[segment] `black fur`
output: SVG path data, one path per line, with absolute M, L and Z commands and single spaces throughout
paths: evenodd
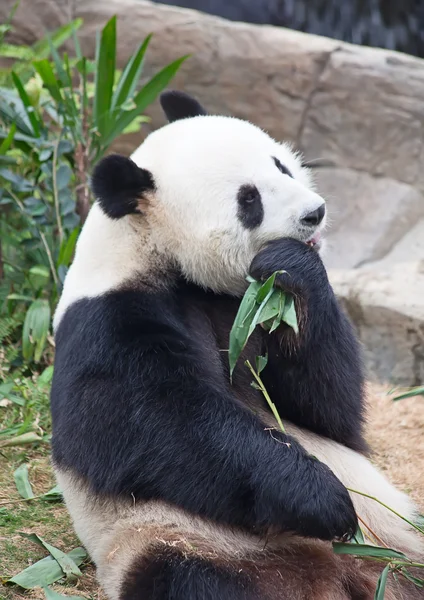
M 277 277 L 276 282 L 280 287 L 296 296 L 298 309 L 301 314 L 301 334 L 296 341 L 290 331 L 280 331 L 268 337 L 269 362 L 263 374 L 264 381 L 274 401 L 289 420 L 359 451 L 366 451 L 366 445 L 362 436 L 363 416 L 363 370 L 358 342 L 349 321 L 340 308 L 328 280 L 326 270 L 318 253 L 311 247 L 297 240 L 285 239 L 270 243 L 252 262 L 250 273 L 255 279 L 264 280 L 279 268 L 288 272 Z M 291 336 L 292 343 L 284 343 L 283 335 Z
M 161 94 L 160 98 L 160 102 L 167 118 L 170 123 L 179 120 L 192 117 L 205 115 L 208 114 L 198 101 L 183 92 L 177 91 L 168 91 Z
M 124 578 L 119 600 L 256 600 L 258 596 L 248 576 L 241 572 L 218 566 L 210 561 L 193 556 L 187 556 L 177 549 L 162 546 L 157 548 L 153 547 L 149 554 L 136 559 Z
M 218 346 L 218 330 L 238 304 L 234 299 L 215 295 L 182 283 L 175 289 L 154 294 L 132 290 L 115 291 L 98 298 L 81 300 L 68 309 L 56 334 L 56 358 L 52 397 L 54 459 L 61 467 L 73 469 L 86 478 L 97 493 L 147 499 L 160 498 L 186 510 L 223 523 L 262 533 L 269 529 L 294 531 L 303 535 L 327 539 L 353 534 L 358 523 L 347 491 L 327 467 L 307 454 L 295 439 L 276 431 L 271 436 L 254 414 L 238 400 L 252 393 L 249 375 L 236 396 L 229 383 L 226 353 L 220 349 L 227 347 L 229 326 L 226 330 L 226 346 Z M 268 245 L 252 263 L 252 273 L 261 279 L 277 269 L 286 268 L 290 275 L 280 277 L 279 284 L 295 293 L 306 315 L 296 350 L 287 351 L 294 344 L 284 328 L 272 335 L 263 334 L 262 345 L 269 353 L 269 364 L 264 373 L 265 383 L 284 418 L 357 449 L 362 449 L 362 376 L 357 344 L 350 325 L 338 307 L 319 256 L 306 245 L 288 239 Z M 207 307 L 219 306 L 213 318 Z
M 293 178 L 293 176 L 289 169 L 284 165 L 275 157 L 273 157 L 274 162 L 276 166 L 281 172 L 282 173 L 289 176 L 289 177 Z
M 256 228 L 262 223 L 264 215 L 264 210 L 260 192 L 255 185 L 246 184 L 240 187 L 237 196 L 238 206 L 237 217 L 245 228 L 251 230 Z
M 111 218 L 118 219 L 128 214 L 139 212 L 139 202 L 145 192 L 155 190 L 155 184 L 152 174 L 148 171 L 140 168 L 129 158 L 116 154 L 112 154 L 100 161 L 95 168 L 92 175 L 91 184 L 94 195 L 98 200 L 103 211 Z

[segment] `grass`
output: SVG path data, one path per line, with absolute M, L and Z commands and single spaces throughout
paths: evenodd
M 44 600 L 44 593 L 41 587 L 27 592 L 16 586 L 3 585 L 6 580 L 32 564 L 48 555 L 47 551 L 19 535 L 19 532 L 37 534 L 54 546 L 66 552 L 80 546 L 65 506 L 60 502 L 53 503 L 40 499 L 25 501 L 20 497 L 14 481 L 14 472 L 21 464 L 27 464 L 29 468 L 29 480 L 35 496 L 39 496 L 51 489 L 55 484 L 54 477 L 50 462 L 50 448 L 49 439 L 50 425 L 48 389 L 24 378 L 20 380 L 15 392 L 20 396 L 32 383 L 37 389 L 36 393 L 30 393 L 25 406 L 3 402 L 0 407 L 0 431 L 12 431 L 14 426 L 25 424 L 24 430 L 36 429 L 42 432 L 43 442 L 25 446 L 0 448 L 0 600 Z M 88 563 L 82 566 L 83 576 L 72 586 L 60 584 L 49 586 L 60 594 L 79 596 L 88 600 L 105 600 L 96 581 L 94 565 Z

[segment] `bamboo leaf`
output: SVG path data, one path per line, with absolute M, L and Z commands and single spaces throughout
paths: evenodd
M 43 83 L 50 93 L 52 97 L 57 103 L 61 103 L 63 100 L 58 82 L 50 62 L 46 59 L 42 59 L 44 60 L 34 61 L 33 64 L 35 69 L 39 74 L 43 82 Z
M 104 152 L 117 136 L 123 132 L 135 118 L 141 114 L 156 98 L 160 92 L 164 89 L 175 75 L 184 61 L 188 58 L 188 55 L 175 61 L 163 69 L 152 78 L 133 98 L 136 108 L 130 111 L 123 112 L 114 122 L 107 135 L 101 142 L 101 149 L 99 156 Z
M 47 542 L 35 533 L 27 534 L 21 532 L 18 534 L 46 549 L 57 562 L 68 580 L 74 580 L 82 575 L 80 570 L 74 560 L 65 553 Z
M 15 86 L 18 92 L 20 98 L 23 104 L 25 111 L 30 122 L 31 123 L 34 135 L 38 137 L 40 136 L 42 126 L 42 122 L 38 114 L 35 110 L 31 103 L 27 93 L 24 88 L 19 78 L 13 70 L 11 74 Z
M 266 355 L 264 356 L 256 356 L 256 370 L 258 374 L 259 375 L 263 370 L 266 366 L 268 362 L 268 356 Z
M 0 155 L 5 155 L 6 153 L 9 149 L 13 141 L 14 136 L 16 132 L 16 123 L 12 123 L 12 124 L 6 138 L 3 141 L 0 146 Z
M 297 335 L 299 332 L 294 300 L 292 296 L 287 296 L 286 298 L 283 317 L 282 316 L 282 320 L 294 330 Z
M 45 587 L 63 578 L 63 571 L 57 562 L 52 556 L 48 556 L 32 565 L 8 580 L 7 584 L 15 584 L 25 589 L 33 589 L 37 587 Z M 87 557 L 87 553 L 83 548 L 79 547 L 66 554 L 79 567 Z
M 144 63 L 144 57 L 149 43 L 153 35 L 149 34 L 139 47 L 137 51 L 132 56 L 127 63 L 123 71 L 116 88 L 113 94 L 111 106 L 112 109 L 117 108 L 124 104 L 127 100 L 133 96 L 137 85 L 140 78 Z
M 404 567 L 401 572 L 404 577 L 416 585 L 417 587 L 422 588 L 424 587 L 424 579 L 418 578 L 414 576 L 412 576 Z
M 52 45 L 54 49 L 57 49 L 73 35 L 73 32 L 78 30 L 82 26 L 83 20 L 78 18 L 57 29 L 47 37 L 35 43 L 32 47 L 33 52 L 35 57 L 39 59 L 48 58 Z
M 80 229 L 77 226 L 72 232 L 67 239 L 64 239 L 61 246 L 57 263 L 57 267 L 63 265 L 67 267 L 70 265 L 76 245 Z
M 378 580 L 375 594 L 374 599 L 375 600 L 384 600 L 386 587 L 387 579 L 389 573 L 390 567 L 391 566 L 387 565 L 382 572 Z
M 351 543 L 356 544 L 360 544 L 364 545 L 365 544 L 365 540 L 361 529 L 359 525 Z
M 230 333 L 229 344 L 229 354 L 230 376 L 233 372 L 237 361 L 246 343 L 249 329 L 256 312 L 257 305 L 256 300 L 257 294 L 261 286 L 259 282 L 254 281 L 249 286 L 241 302 Z
M 21 497 L 27 499 L 34 498 L 34 494 L 29 481 L 28 471 L 28 467 L 26 464 L 22 464 L 15 470 L 14 474 L 14 478 L 17 489 Z
M 56 486 L 44 494 L 42 495 L 42 499 L 52 502 L 62 501 L 63 500 L 63 496 L 59 486 Z
M 394 397 L 393 400 L 395 401 L 420 395 L 424 395 L 424 386 L 420 387 L 417 387 L 410 390 L 409 391 Z
M 393 549 L 377 546 L 362 544 L 355 544 L 339 542 L 333 542 L 333 549 L 336 554 L 348 554 L 363 557 L 386 558 L 386 559 L 395 558 L 404 560 L 408 560 L 405 554 Z
M 116 16 L 113 16 L 107 23 L 103 29 L 100 38 L 97 48 L 96 63 L 95 90 L 94 107 L 93 116 L 97 129 L 101 135 L 105 134 L 108 122 L 109 112 L 111 107 L 114 79 L 116 59 Z
M 47 301 L 42 299 L 36 299 L 30 306 L 26 314 L 22 334 L 22 354 L 26 360 L 30 360 L 34 354 L 34 359 L 37 363 L 40 360 L 44 347 L 50 325 L 50 307 Z

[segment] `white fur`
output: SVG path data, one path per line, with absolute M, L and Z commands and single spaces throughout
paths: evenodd
M 152 252 L 170 262 L 177 262 L 186 276 L 197 284 L 234 294 L 242 294 L 249 265 L 253 257 L 266 242 L 281 237 L 292 237 L 305 241 L 316 232 L 301 225 L 301 218 L 323 204 L 323 199 L 315 193 L 309 171 L 301 166 L 300 157 L 286 144 L 279 144 L 264 132 L 248 122 L 228 117 L 204 116 L 174 122 L 151 134 L 132 156 L 135 163 L 153 174 L 157 190 L 151 195 L 145 215 L 130 215 L 115 221 L 106 217 L 97 204 L 93 205 L 78 242 L 75 258 L 66 279 L 62 296 L 55 315 L 54 324 L 56 329 L 66 308 L 79 298 L 97 296 L 117 287 L 128 279 L 145 270 Z M 237 195 L 240 185 L 253 184 L 259 189 L 264 207 L 264 219 L 259 227 L 251 231 L 245 229 L 237 218 Z M 293 178 L 281 173 L 275 165 L 274 156 L 292 172 Z

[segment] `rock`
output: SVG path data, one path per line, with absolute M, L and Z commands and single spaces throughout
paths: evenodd
M 352 168 L 378 176 L 386 176 L 424 189 L 424 171 L 422 167 L 424 156 L 423 140 L 424 114 L 424 61 L 385 51 L 344 45 L 332 52 L 312 94 L 300 142 L 307 155 L 313 157 L 322 157 L 334 161 L 336 166 Z
M 327 201 L 330 226 L 327 236 L 328 248 L 326 255 L 326 264 L 333 268 L 342 268 L 357 267 L 365 263 L 378 260 L 385 256 L 391 249 L 417 222 L 424 214 L 424 200 L 421 194 L 411 186 L 386 177 L 375 178 L 363 172 L 350 169 L 326 168 L 318 170 L 316 177 L 319 191 Z
M 341 300 L 354 323 L 364 347 L 369 377 L 380 382 L 389 381 L 397 385 L 408 386 L 417 385 L 424 382 L 424 261 L 394 265 L 385 270 L 368 266 L 354 270 L 330 270 L 330 280 L 337 295 Z
M 393 264 L 419 260 L 424 261 L 424 219 L 422 219 L 406 234 L 400 240 L 382 260 L 372 265 L 375 268 L 390 268 Z

